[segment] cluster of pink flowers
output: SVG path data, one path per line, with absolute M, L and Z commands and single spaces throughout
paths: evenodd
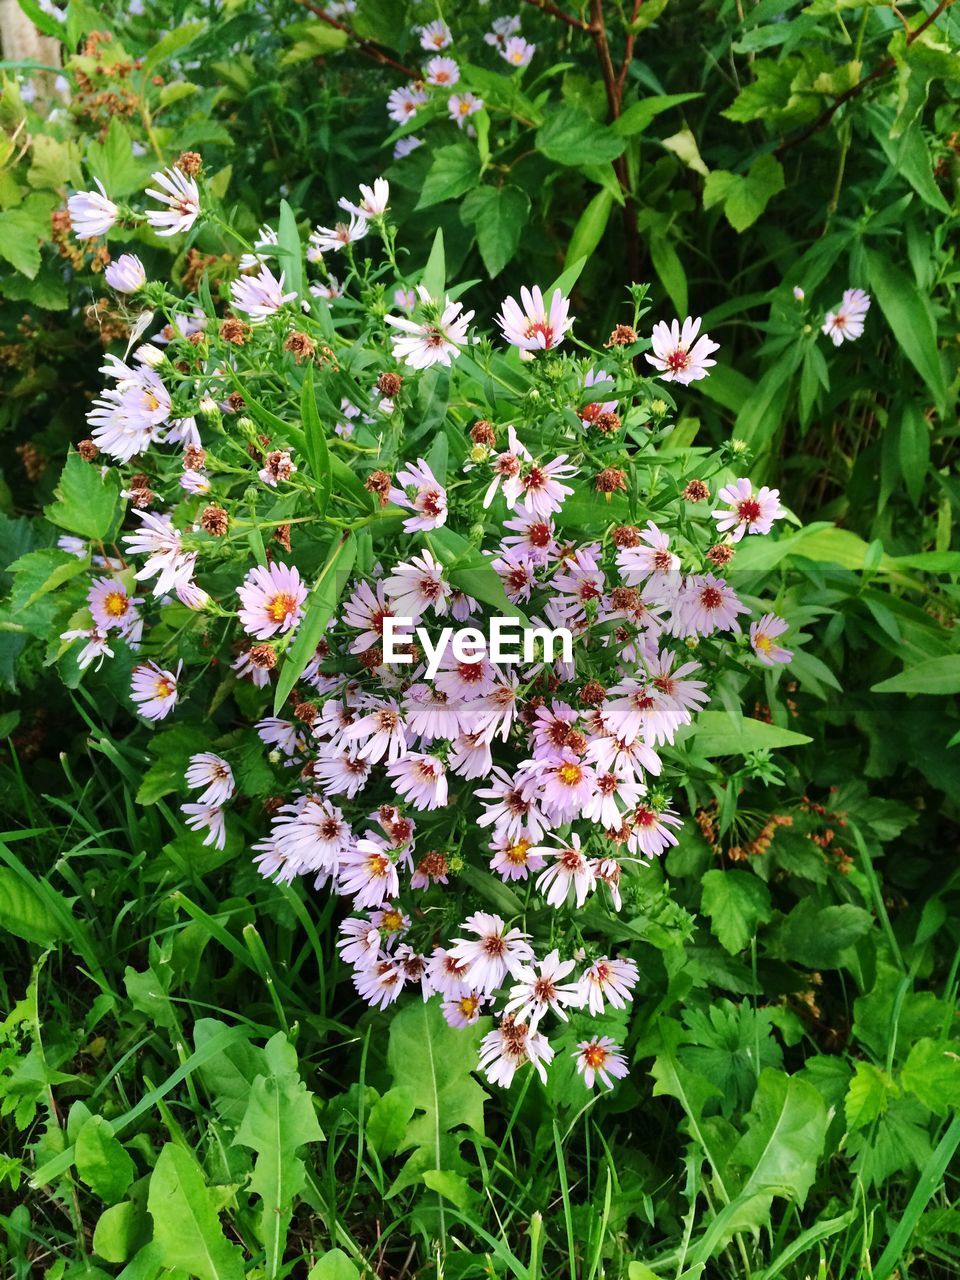
M 262 876 L 329 889 L 348 903 L 337 946 L 362 1000 L 385 1009 L 407 988 L 438 1004 L 455 1028 L 496 1019 L 481 1045 L 480 1066 L 491 1081 L 507 1086 L 525 1063 L 543 1077 L 557 1050 L 550 1036 L 570 1022 L 570 1052 L 588 1089 L 626 1075 L 627 1061 L 610 1030 L 610 1011 L 624 1011 L 639 977 L 634 961 L 601 948 L 583 930 L 580 912 L 621 912 L 639 868 L 676 844 L 682 820 L 669 799 L 670 751 L 694 726 L 725 648 L 738 648 L 764 667 L 788 661 L 784 620 L 768 612 L 741 631 L 750 609 L 719 570 L 745 536 L 767 534 L 785 514 L 777 491 L 742 478 L 690 485 L 683 516 L 610 523 L 601 534 L 572 536 L 566 506 L 586 482 L 592 448 L 612 448 L 629 464 L 629 446 L 611 443 L 640 388 L 629 353 L 577 361 L 564 345 L 575 321 L 565 292 L 523 286 L 496 315 L 501 341 L 519 350 L 539 387 L 514 422 L 476 422 L 456 473 L 426 445 L 404 446 L 402 383 L 438 363 L 449 369 L 475 340 L 461 303 L 396 280 L 396 315 L 364 317 L 365 369 L 380 364 L 380 379 L 360 373 L 351 399 L 336 391 L 345 421 L 331 428 L 327 449 L 349 447 L 396 529 L 344 586 L 322 636 L 312 630 L 307 660 L 281 714 L 264 714 L 255 727 L 284 792 L 271 807 L 270 831 L 252 847 Z M 138 526 L 121 536 L 116 556 L 100 556 L 87 596 L 89 623 L 64 633 L 83 667 L 112 656 L 117 641 L 149 655 L 133 670 L 130 697 L 143 719 L 161 722 L 191 700 L 182 660 L 149 634 L 151 623 L 169 605 L 214 618 L 235 678 L 270 692 L 303 631 L 312 604 L 286 525 L 284 551 L 265 552 L 253 508 L 282 503 L 282 523 L 320 479 L 297 449 L 270 447 L 249 420 L 244 448 L 230 433 L 238 375 L 277 360 L 277 351 L 312 349 L 310 307 L 270 267 L 279 237 L 265 225 L 231 288 L 232 308 L 243 315 L 244 342 L 232 347 L 210 323 L 199 346 L 188 341 L 208 320 L 189 306 L 124 361 L 109 356 L 103 370 L 111 383 L 89 414 L 95 442 L 114 461 L 152 469 L 151 491 L 132 475 L 125 490 Z M 194 753 L 183 781 L 196 796 L 180 807 L 188 825 L 222 850 L 235 783 L 233 765 L 216 751 Z M 453 623 L 483 638 L 483 626 L 510 609 L 542 632 L 566 632 L 573 648 L 503 660 L 447 644 Z M 685 384 L 708 375 L 716 345 L 691 318 L 654 326 L 648 359 L 663 381 Z M 343 249 L 371 226 L 385 231 L 390 187 L 381 178 L 341 205 L 351 222 L 313 232 L 307 258 Z M 464 909 L 454 887 L 468 867 L 495 886 L 497 910 Z M 436 74 L 450 31 L 436 21 L 421 32 Z M 474 579 L 444 552 L 444 537 L 462 542 L 470 532 Z M 252 535 L 232 545 L 223 539 L 231 501 Z M 562 414 L 543 402 L 560 374 L 572 388 Z M 117 279 L 141 289 L 135 261 L 120 261 Z M 163 355 L 169 341 L 190 355 L 196 371 Z M 375 445 L 341 445 L 355 423 Z M 353 513 L 346 504 L 331 521 L 339 532 Z M 503 24 L 495 33 L 508 49 L 517 32 Z

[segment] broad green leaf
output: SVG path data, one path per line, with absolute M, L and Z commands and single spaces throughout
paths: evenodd
M 432 299 L 441 301 L 445 295 L 446 272 L 444 242 L 442 228 L 438 227 L 434 239 L 429 257 L 422 276 L 422 284 Z
M 614 160 L 623 152 L 626 144 L 611 128 L 594 120 L 587 114 L 573 106 L 563 106 L 548 116 L 536 134 L 536 147 L 547 158 L 561 165 L 573 167 L 591 166 Z
M 937 695 L 942 696 L 960 693 L 960 655 L 947 655 L 920 663 L 872 686 L 873 693 L 907 693 Z
M 180 1270 L 199 1280 L 244 1280 L 243 1251 L 224 1237 L 211 1193 L 195 1160 L 184 1148 L 168 1142 L 162 1149 L 150 1179 L 147 1204 L 153 1223 L 153 1243 L 158 1261 L 165 1267 Z
M 869 932 L 874 924 L 873 916 L 867 911 L 852 904 L 833 905 L 821 907 L 812 898 L 805 898 L 797 904 L 786 918 L 779 933 L 778 951 L 784 960 L 812 969 L 836 968 L 841 964 L 844 951 L 851 947 Z
M 16 576 L 13 599 L 18 610 L 26 609 L 51 591 L 88 570 L 88 561 L 56 548 L 42 548 L 27 553 L 8 567 L 8 571 Z
M 274 701 L 275 713 L 279 713 L 294 686 L 313 656 L 345 587 L 356 556 L 356 535 L 350 530 L 345 530 L 337 538 L 307 600 L 304 615 L 294 640 L 287 653 L 280 671 Z
M 463 537 L 444 527 L 429 531 L 425 538 L 444 568 L 444 576 L 452 585 L 497 610 L 501 615 L 515 618 L 524 623 L 528 622 L 527 616 L 508 599 L 499 575 L 491 566 L 489 559 Z
M 754 159 L 746 176 L 716 169 L 707 176 L 703 196 L 704 209 L 708 209 L 722 203 L 726 218 L 735 231 L 742 232 L 752 225 L 763 212 L 771 199 L 785 188 L 783 168 L 772 154 L 764 154 Z
M 686 126 L 675 134 L 661 141 L 661 145 L 667 150 L 678 157 L 685 166 L 704 177 L 708 176 L 709 171 L 700 154 L 694 133 Z
M 207 24 L 201 21 L 182 23 L 172 29 L 150 48 L 144 57 L 142 70 L 145 77 L 151 76 L 157 67 L 190 44 L 207 29 Z
M 298 299 L 304 297 L 302 246 L 294 212 L 286 200 L 281 200 L 278 228 L 277 257 L 284 276 L 285 289 L 296 293 Z
M 135 1171 L 133 1160 L 115 1136 L 108 1120 L 98 1115 L 93 1115 L 84 1123 L 77 1136 L 75 1147 L 75 1159 L 78 1176 L 98 1197 L 108 1204 L 115 1204 L 124 1195 L 133 1179 Z
M 725 949 L 732 954 L 742 951 L 756 934 L 757 925 L 770 920 L 772 912 L 770 893 L 766 885 L 756 876 L 748 872 L 714 869 L 706 872 L 702 880 L 702 909 L 711 921 L 711 930 Z
M 360 1280 L 360 1272 L 357 1267 L 341 1249 L 335 1248 L 324 1254 L 311 1269 L 306 1280 Z
M 702 711 L 685 738 L 694 754 L 707 758 L 729 755 L 743 755 L 756 751 L 804 745 L 812 741 L 810 737 L 747 717 L 737 725 L 727 711 Z
M 950 1111 L 960 1108 L 960 1041 L 944 1041 L 938 1042 L 928 1038 L 922 1038 L 913 1044 L 902 1070 L 900 1081 L 902 1088 L 916 1097 L 937 1116 L 946 1116 Z
M 480 180 L 481 164 L 478 149 L 470 143 L 464 142 L 441 147 L 434 152 L 433 161 L 424 181 L 417 208 L 422 209 L 461 195 L 470 190 Z
M 7 867 L 0 867 L 0 928 L 26 941 L 42 947 L 49 947 L 66 936 L 67 932 L 64 923 L 49 902 L 48 895 L 56 893 L 49 887 L 28 879 Z M 70 912 L 65 900 L 60 899 L 64 911 Z
M 392 1088 L 379 1098 L 370 1110 L 365 1129 L 366 1140 L 374 1147 L 381 1159 L 394 1153 L 402 1143 L 415 1108 L 414 1100 L 409 1091 L 403 1088 Z
M 922 378 L 941 413 L 946 412 L 947 392 L 938 351 L 936 326 L 929 301 L 919 291 L 911 278 L 897 265 L 876 251 L 865 250 L 869 281 L 880 308 L 896 342 Z
M 601 242 L 607 226 L 613 205 L 613 196 L 608 190 L 601 190 L 590 201 L 581 214 L 573 230 L 564 259 L 564 265 L 567 266 L 581 259 L 588 260 Z
M 127 1262 L 149 1238 L 149 1223 L 144 1209 L 130 1201 L 123 1201 L 107 1208 L 99 1217 L 93 1235 L 93 1251 L 105 1261 L 116 1264 Z
M 15 270 L 31 280 L 36 277 L 41 265 L 40 240 L 48 223 L 50 212 L 59 197 L 49 192 L 35 192 L 17 207 L 0 212 L 0 258 L 10 263 Z
M 479 186 L 468 193 L 461 206 L 461 220 L 473 226 L 484 266 L 491 277 L 498 275 L 513 257 L 519 245 L 521 233 L 529 215 L 530 201 L 526 193 L 516 186 L 508 184 L 502 187 Z
M 766 1067 L 759 1075 L 756 1093 L 746 1120 L 746 1131 L 730 1155 L 731 1163 L 748 1171 L 739 1193 L 744 1196 L 765 1192 L 795 1200 L 802 1205 L 816 1176 L 818 1160 L 823 1149 L 828 1121 L 826 1105 L 817 1090 L 804 1080 Z
M 704 96 L 699 93 L 683 93 L 667 95 L 653 95 L 630 105 L 612 126 L 613 131 L 623 136 L 632 136 L 645 130 L 655 117 L 672 107 Z
M 249 1189 L 261 1198 L 260 1237 L 266 1252 L 266 1274 L 272 1278 L 279 1273 L 295 1199 L 306 1183 L 306 1167 L 297 1153 L 303 1146 L 323 1139 L 310 1094 L 300 1077 L 296 1052 L 284 1033 L 279 1032 L 267 1043 L 264 1052 L 269 1072 L 254 1079 L 245 1113 L 234 1143 L 254 1150 L 257 1156 Z
M 867 1061 L 857 1061 L 844 1101 L 844 1109 L 848 1131 L 864 1128 L 873 1123 L 884 1111 L 895 1088 L 884 1071 Z
M 152 163 L 134 155 L 132 135 L 118 114 L 111 118 L 110 124 L 103 142 L 91 141 L 87 147 L 86 162 L 93 175 L 101 181 L 109 197 L 115 202 L 140 191 L 149 178 Z
M 48 520 L 70 532 L 100 542 L 108 536 L 116 519 L 120 502 L 120 483 L 118 470 L 111 467 L 103 477 L 99 467 L 86 462 L 76 452 L 70 452 L 55 492 L 56 501 L 47 507 L 45 513 Z

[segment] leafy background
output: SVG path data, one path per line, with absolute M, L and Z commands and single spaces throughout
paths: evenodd
M 441 98 L 392 135 L 383 102 L 423 59 L 412 26 L 438 16 L 430 5 L 363 0 L 352 14 L 286 0 L 93 6 L 72 0 L 61 14 L 21 0 L 21 9 L 61 46 L 69 104 L 29 69 L 5 64 L 0 114 L 0 428 L 5 434 L 0 530 L 8 596 L 0 616 L 3 758 L 0 924 L 7 931 L 0 1038 L 2 1253 L 11 1276 L 390 1277 L 876 1277 L 952 1277 L 960 1256 L 957 1192 L 958 756 L 957 364 L 958 21 L 947 3 L 898 8 L 843 0 L 521 4 L 523 30 L 538 52 L 520 77 L 481 38 L 504 4 L 449 6 L 462 83 L 486 102 L 470 138 L 449 121 Z M 202 151 L 211 193 L 251 235 L 285 196 L 304 227 L 326 217 L 340 195 L 382 171 L 391 179 L 394 213 L 418 262 L 442 227 L 450 273 L 472 283 L 469 303 L 491 314 L 516 280 L 547 282 L 586 256 L 573 299 L 579 329 L 600 342 L 615 322 L 626 281 L 650 280 L 659 315 L 695 313 L 721 345 L 719 366 L 685 398 L 678 443 L 747 442 L 751 476 L 778 485 L 806 528 L 738 554 L 737 575 L 772 575 L 803 640 L 786 684 L 732 688 L 683 763 L 688 814 L 681 845 L 649 873 L 616 942 L 637 958 L 643 979 L 622 1033 L 634 1070 L 612 1097 L 588 1101 L 571 1069 L 502 1094 L 477 1082 L 471 1033 L 452 1033 L 430 1008 L 402 1007 L 389 1022 L 363 1014 L 335 955 L 333 903 L 259 880 L 240 842 L 217 855 L 180 827 L 174 801 L 188 745 L 174 727 L 147 739 L 113 708 L 60 683 L 43 663 L 56 612 L 50 591 L 72 568 L 52 547 L 60 531 L 96 536 L 106 516 L 64 454 L 81 435 L 102 351 L 125 346 L 90 252 L 77 254 L 55 225 L 67 193 L 97 176 L 121 199 L 184 149 Z M 187 245 L 127 232 L 154 277 L 206 274 L 215 294 L 236 273 L 236 247 L 209 223 Z M 818 332 L 818 317 L 852 285 L 873 294 L 865 338 L 835 352 Z M 404 160 L 391 160 L 395 138 L 414 129 L 425 143 Z M 240 784 L 252 801 L 267 787 L 252 758 Z

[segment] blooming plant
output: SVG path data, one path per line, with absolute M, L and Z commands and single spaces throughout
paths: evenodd
M 375 263 L 350 242 L 322 241 L 323 252 L 344 250 L 343 282 L 332 300 L 305 279 L 299 230 L 285 205 L 276 236 L 262 235 L 221 308 L 206 289 L 182 296 L 123 262 L 111 284 L 129 303 L 137 343 L 102 366 L 108 385 L 88 416 L 92 432 L 68 463 L 52 518 L 68 529 L 60 554 L 76 567 L 65 586 L 60 658 L 75 675 L 95 682 L 105 663 L 129 667 L 129 708 L 147 722 L 181 723 L 197 733 L 183 749 L 184 822 L 218 850 L 232 833 L 249 845 L 261 875 L 344 900 L 338 947 L 362 999 L 382 1009 L 402 998 L 435 999 L 454 1028 L 494 1019 L 481 1044 L 480 1068 L 502 1086 L 528 1063 L 543 1077 L 559 1049 L 571 1056 L 586 1087 L 610 1087 L 628 1068 L 611 1031 L 640 978 L 635 962 L 607 944 L 643 870 L 676 843 L 683 820 L 674 799 L 705 708 L 729 674 L 786 663 L 792 655 L 777 642 L 789 624 L 722 576 L 746 536 L 767 534 L 787 515 L 776 490 L 750 484 L 740 452 L 672 448 L 676 412 L 667 384 L 709 376 L 711 342 L 696 319 L 657 325 L 645 339 L 646 289 L 633 287 L 623 323 L 595 347 L 578 334 L 569 298 L 575 270 L 545 290 L 525 286 L 482 324 L 445 282 L 441 236 L 420 279 L 400 273 L 387 184 L 380 178 L 347 208 L 383 250 Z M 263 817 L 235 815 L 248 749 L 218 726 L 229 698 L 236 718 L 252 722 L 270 771 Z M 147 194 L 165 200 L 164 235 L 204 215 L 199 183 L 169 175 Z M 539 647 L 496 662 L 485 655 L 484 633 L 505 619 L 540 636 Z M 90 510 L 107 502 L 104 524 L 88 542 Z M 330 279 L 321 251 L 307 254 L 320 279 Z M 549 641 L 561 632 L 573 643 L 558 655 Z M 423 36 L 443 48 L 436 23 Z

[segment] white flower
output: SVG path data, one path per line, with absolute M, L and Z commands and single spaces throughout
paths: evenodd
M 504 1007 L 505 1014 L 513 1014 L 520 1022 L 527 1022 L 531 1031 L 535 1031 L 546 1011 L 551 1010 L 563 1021 L 569 1021 L 564 1006 L 579 1007 L 580 997 L 577 983 L 564 983 L 563 979 L 571 973 L 575 966 L 574 960 L 560 961 L 558 950 L 552 950 L 536 968 L 528 965 L 521 966 L 516 972 L 517 984 L 510 990 L 510 999 Z
M 669 326 L 663 321 L 654 326 L 651 337 L 654 353 L 645 355 L 645 359 L 656 368 L 665 381 L 676 381 L 684 385 L 708 376 L 708 368 L 716 364 L 715 360 L 707 358 L 720 347 L 705 334 L 697 339 L 702 319 L 687 317 L 681 327 L 677 319 Z
M 368 223 L 362 214 L 353 212 L 348 223 L 339 222 L 332 228 L 318 226 L 310 235 L 310 246 L 320 254 L 326 251 L 339 252 L 347 245 L 364 237 L 368 230 Z
M 452 42 L 452 33 L 445 23 L 438 19 L 420 29 L 420 43 L 423 48 L 429 50 L 440 50 L 449 46 Z
M 827 311 L 821 331 L 830 337 L 835 346 L 840 346 L 844 340 L 851 341 L 861 337 L 864 331 L 865 317 L 871 305 L 871 297 L 865 292 L 857 288 L 845 290 L 841 303 L 834 311 Z
M 146 194 L 166 205 L 165 209 L 146 211 L 147 222 L 162 236 L 169 236 L 188 231 L 193 225 L 200 213 L 199 189 L 194 179 L 175 167 L 156 172 L 151 176 L 162 190 L 147 189 Z
M 355 205 L 343 198 L 338 201 L 339 207 L 350 213 L 355 217 L 361 219 L 367 219 L 381 217 L 387 212 L 390 191 L 388 181 L 382 177 L 377 177 L 374 182 L 373 187 L 361 183 L 359 187 L 362 198 L 359 205 Z
M 253 323 L 261 322 L 277 311 L 285 304 L 296 299 L 296 291 L 283 293 L 285 273 L 281 273 L 278 281 L 267 265 L 262 264 L 256 275 L 241 276 L 231 284 L 231 298 L 235 308 L 249 315 Z
M 94 179 L 99 192 L 79 192 L 70 197 L 67 203 L 73 231 L 78 240 L 90 239 L 106 234 L 116 222 L 119 216 L 119 211 L 116 205 L 107 197 L 105 189 L 99 179 Z
M 477 97 L 471 92 L 460 94 L 451 95 L 448 101 L 448 112 L 452 120 L 462 129 L 468 117 L 483 109 L 483 100 Z
M 235 789 L 234 777 L 230 765 L 222 757 L 210 752 L 201 752 L 191 756 L 185 775 L 186 785 L 192 789 L 202 789 L 202 794 L 197 798 L 201 805 L 221 805 L 231 798 Z
M 462 314 L 462 304 L 445 297 L 442 310 L 438 301 L 433 301 L 424 286 L 419 285 L 418 292 L 428 317 L 420 322 L 401 316 L 386 316 L 386 322 L 402 332 L 392 338 L 394 359 L 402 360 L 411 367 L 421 369 L 438 363 L 450 367 L 451 359 L 459 355 L 459 349 L 467 343 L 467 326 L 475 314 L 472 310 Z
M 522 350 L 533 351 L 553 349 L 560 344 L 573 323 L 574 317 L 569 316 L 569 300 L 564 297 L 560 289 L 555 289 L 548 308 L 539 287 L 535 285 L 532 290 L 522 287 L 520 293 L 522 306 L 512 297 L 507 297 L 502 304 L 501 312 L 496 318 L 507 341 Z
M 123 254 L 116 260 L 108 264 L 104 270 L 104 274 L 107 284 L 117 292 L 128 294 L 136 292 L 146 282 L 146 274 L 142 262 L 136 255 L 128 254 Z
M 513 66 L 520 68 L 526 67 L 531 60 L 536 50 L 536 45 L 528 42 L 522 36 L 514 35 L 507 39 L 504 45 L 500 50 L 500 56 Z

